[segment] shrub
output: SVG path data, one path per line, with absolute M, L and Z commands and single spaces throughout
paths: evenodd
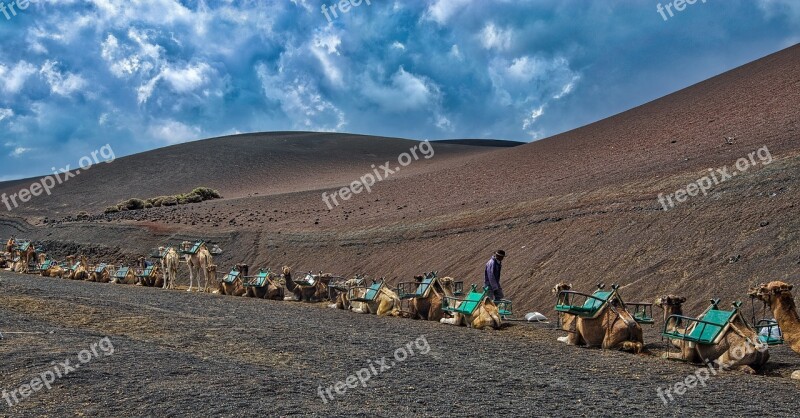
M 177 196 L 177 200 L 179 204 L 198 203 L 203 201 L 203 197 L 201 195 L 193 193 L 189 193 L 191 194 L 185 194 L 179 195 Z
M 201 201 L 216 199 L 222 198 L 218 191 L 207 187 L 197 187 L 189 194 L 193 194 L 201 196 Z
M 165 196 L 161 201 L 162 206 L 174 206 L 178 204 L 178 199 L 174 196 Z
M 144 209 L 145 203 L 142 199 L 132 198 L 120 203 L 119 206 L 123 209 L 131 210 L 135 210 Z
M 106 208 L 104 212 L 106 214 L 116 213 L 120 210 L 118 206 L 110 206 Z

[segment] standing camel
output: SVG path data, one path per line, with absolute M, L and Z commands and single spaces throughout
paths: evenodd
M 208 249 L 205 244 L 201 244 L 198 250 L 192 254 L 186 254 L 185 258 L 189 268 L 190 278 L 190 284 L 187 291 L 191 292 L 193 287 L 194 277 L 197 276 L 197 281 L 198 291 L 200 291 L 200 276 L 199 272 L 202 271 L 205 281 L 205 286 L 202 291 L 207 293 L 210 292 L 209 273 L 209 266 L 213 265 L 213 260 L 209 250 Z
M 159 247 L 159 253 L 164 255 L 161 259 L 162 268 L 164 279 L 163 289 L 174 289 L 180 260 L 177 252 L 174 248 L 170 247 L 164 253 L 164 247 Z

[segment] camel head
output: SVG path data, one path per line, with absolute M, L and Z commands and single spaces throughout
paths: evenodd
M 38 260 L 39 264 L 43 264 L 46 260 L 47 259 L 47 255 L 45 253 L 41 253 L 39 254 L 38 255 Z
M 680 297 L 673 295 L 665 295 L 657 298 L 654 302 L 654 306 L 657 306 L 663 310 L 663 316 L 665 323 L 670 315 L 683 315 L 682 304 L 685 303 L 686 299 L 685 297 Z M 673 324 L 676 326 L 681 322 L 679 320 Z
M 686 297 L 680 297 L 673 295 L 665 295 L 657 298 L 654 302 L 654 306 L 658 306 L 662 309 L 667 309 L 670 307 L 676 307 L 680 308 L 685 301 L 686 301 Z
M 551 293 L 558 295 L 561 291 L 565 291 L 573 289 L 572 288 L 572 284 L 560 283 L 559 283 L 555 285 L 551 291 Z
M 284 266 L 282 269 L 282 272 L 284 276 L 291 276 L 291 270 L 288 266 Z
M 749 294 L 750 297 L 758 299 L 767 304 L 770 305 L 779 298 L 787 294 L 791 298 L 791 292 L 793 285 L 778 281 L 773 281 L 766 284 L 763 283 L 756 287 L 750 289 Z

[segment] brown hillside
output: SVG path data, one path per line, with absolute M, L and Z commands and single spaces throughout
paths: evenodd
M 344 140 L 336 136 L 320 143 L 316 134 L 276 135 L 286 153 L 241 151 L 242 139 L 220 139 L 156 150 L 97 168 L 98 178 L 80 178 L 81 195 L 96 190 L 84 206 L 96 212 L 107 203 L 135 194 L 182 192 L 200 184 L 218 188 L 228 199 L 194 205 L 126 213 L 87 222 L 70 221 L 33 227 L 18 219 L 0 225 L 0 234 L 15 232 L 54 242 L 100 243 L 133 254 L 167 240 L 200 237 L 216 240 L 226 249 L 218 264 L 246 261 L 252 265 L 291 265 L 297 268 L 404 278 L 430 269 L 468 281 L 482 281 L 482 265 L 495 249 L 504 248 L 509 254 L 502 273 L 507 293 L 520 311 L 535 309 L 550 314 L 553 300 L 549 290 L 555 282 L 566 281 L 587 292 L 597 282 L 620 283 L 627 300 L 650 299 L 667 292 L 687 296 L 689 313 L 705 305 L 708 298 L 743 299 L 749 283 L 776 278 L 796 283 L 800 266 L 800 223 L 797 204 L 800 168 L 798 129 L 800 89 L 800 46 L 795 46 L 660 99 L 599 122 L 528 145 L 505 149 L 433 144 L 438 154 L 429 160 L 417 162 L 389 180 L 329 211 L 319 196 L 358 178 L 370 164 L 381 164 L 409 148 L 409 142 L 384 140 L 378 148 L 366 137 Z M 766 146 L 774 159 L 714 187 L 707 196 L 693 197 L 669 211 L 662 210 L 656 196 L 673 192 L 706 175 L 708 169 L 734 165 L 738 159 Z M 58 217 L 53 211 L 62 204 L 62 213 L 76 213 L 67 187 L 62 194 L 17 215 Z M 169 160 L 170 172 L 149 170 L 144 163 Z M 311 162 L 324 170 L 304 169 Z

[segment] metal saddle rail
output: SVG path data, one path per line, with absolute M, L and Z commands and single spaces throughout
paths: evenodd
M 487 297 L 488 292 L 487 288 L 483 288 L 483 290 L 479 292 L 477 289 L 477 285 L 473 284 L 471 287 L 470 291 L 465 297 L 461 298 L 453 296 L 445 296 L 442 300 L 442 310 L 452 313 L 458 313 L 466 315 L 470 315 L 481 305 L 482 305 Z
M 189 242 L 182 242 L 179 246 L 179 253 L 186 255 L 194 255 L 199 251 L 202 246 L 206 244 L 205 241 L 200 240 L 193 243 Z
M 511 300 L 507 299 L 502 299 L 498 300 L 494 300 L 495 305 L 497 305 L 500 314 L 504 319 L 513 315 L 513 304 Z
M 265 270 L 260 270 L 259 273 L 253 276 L 247 276 L 241 277 L 242 282 L 243 286 L 247 287 L 251 287 L 262 288 L 268 286 L 270 281 L 270 270 L 269 269 Z
M 319 282 L 321 274 L 316 276 L 313 272 L 309 272 L 301 279 L 293 281 L 298 285 L 303 286 L 313 286 L 317 284 L 317 282 Z
M 370 302 L 374 301 L 378 294 L 385 285 L 385 281 L 374 281 L 370 286 L 360 285 L 351 287 L 348 291 L 348 299 L 352 302 Z
M 156 268 L 156 266 L 149 266 L 139 272 L 136 272 L 135 275 L 138 278 L 149 278 L 155 276 Z
M 238 279 L 240 279 L 240 276 L 241 272 L 235 268 L 234 268 L 224 276 L 223 275 L 222 281 L 228 284 L 232 284 Z
M 710 345 L 716 344 L 723 332 L 738 314 L 738 308 L 741 302 L 733 302 L 733 310 L 727 311 L 718 309 L 719 299 L 712 299 L 710 307 L 705 310 L 701 316 L 696 318 L 679 315 L 670 315 L 665 322 L 662 334 L 664 337 L 701 344 Z M 669 331 L 668 327 L 672 319 L 676 320 L 675 324 L 685 324 L 673 331 Z
M 783 333 L 777 321 L 773 319 L 762 319 L 755 324 L 754 327 L 758 335 L 759 341 L 760 341 L 769 345 L 779 345 L 784 343 Z
M 604 285 L 598 285 L 598 290 L 591 295 L 571 290 L 563 290 L 559 292 L 555 309 L 558 312 L 567 313 L 585 318 L 593 318 L 597 316 L 602 309 L 612 299 L 617 296 L 617 285 L 612 285 L 612 291 L 603 291 Z M 573 303 L 576 301 L 583 302 L 578 304 Z
M 635 321 L 641 324 L 646 324 L 651 325 L 655 323 L 652 309 L 654 304 L 645 302 L 641 302 L 627 303 L 627 302 L 623 304 L 627 307 L 632 307 L 633 309 L 632 315 Z
M 114 270 L 113 276 L 114 278 L 119 279 L 125 279 L 130 271 L 130 267 L 120 267 L 120 268 L 115 271 Z

